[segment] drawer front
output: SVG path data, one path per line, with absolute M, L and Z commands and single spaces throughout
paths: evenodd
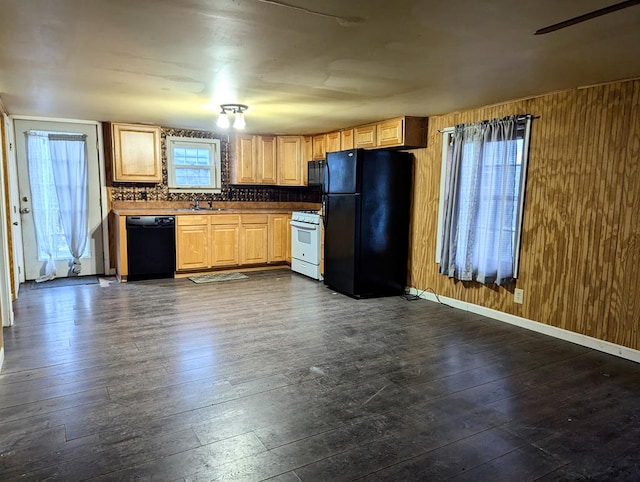
M 205 225 L 209 223 L 209 216 L 205 215 L 181 215 L 176 217 L 176 222 L 178 226 L 191 225 L 189 226 L 198 225 Z
M 268 220 L 268 214 L 243 214 L 241 217 L 242 224 L 267 224 Z
M 234 225 L 239 224 L 240 220 L 240 215 L 218 214 L 214 214 L 210 216 L 211 221 L 209 222 L 213 225 Z

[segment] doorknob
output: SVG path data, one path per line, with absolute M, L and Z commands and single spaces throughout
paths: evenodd
M 30 209 L 28 208 L 24 208 L 20 209 L 20 211 L 21 214 L 25 214 L 30 213 Z
M 12 224 L 16 226 L 18 226 L 19 223 L 16 221 L 15 220 Z

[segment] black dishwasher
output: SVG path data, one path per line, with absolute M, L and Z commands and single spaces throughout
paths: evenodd
M 174 277 L 176 257 L 175 230 L 175 216 L 126 216 L 128 268 L 127 280 L 136 280 Z

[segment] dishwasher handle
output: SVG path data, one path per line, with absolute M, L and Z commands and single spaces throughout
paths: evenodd
M 175 216 L 126 216 L 126 227 L 151 228 L 167 228 L 175 226 Z

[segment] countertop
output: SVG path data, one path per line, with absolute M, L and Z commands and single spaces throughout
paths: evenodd
M 287 213 L 298 210 L 315 210 L 320 209 L 320 204 L 316 203 L 214 203 L 213 208 L 210 210 L 205 202 L 204 207 L 198 210 L 194 210 L 190 208 L 190 203 L 182 203 L 124 202 L 114 203 L 112 207 L 113 213 L 120 216 L 137 215 L 181 215 L 232 214 Z

